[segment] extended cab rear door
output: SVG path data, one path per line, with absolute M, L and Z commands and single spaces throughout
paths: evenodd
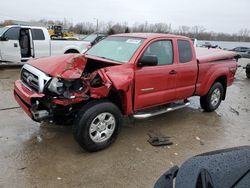
M 50 56 L 50 39 L 48 34 L 46 34 L 49 32 L 45 29 L 39 28 L 32 28 L 31 30 L 33 43 L 34 47 L 34 57 L 38 58 L 41 57 L 45 57 Z M 48 32 L 46 33 L 44 32 Z
M 176 73 L 177 71 L 176 78 L 176 95 L 177 99 L 185 99 L 193 95 L 195 91 L 196 82 L 197 82 L 198 71 L 198 67 L 195 53 L 193 43 L 188 39 L 177 39 L 176 41 L 178 49 L 178 64 L 176 68 Z
M 151 42 L 146 47 L 140 58 L 146 55 L 153 55 L 157 56 L 158 60 L 158 65 L 154 66 L 150 66 L 138 67 L 137 65 L 135 72 L 135 93 L 134 106 L 135 110 L 139 110 L 145 108 L 155 106 L 161 104 L 167 103 L 171 101 L 175 100 L 176 96 L 175 88 L 176 70 L 176 61 L 174 57 L 174 47 L 173 42 L 170 38 L 169 40 L 164 39 L 160 40 L 159 39 Z

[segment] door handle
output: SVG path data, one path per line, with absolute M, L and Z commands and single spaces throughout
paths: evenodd
M 178 73 L 174 70 L 172 70 L 168 73 L 171 75 L 174 75 Z
M 14 43 L 14 47 L 18 47 L 18 44 L 16 43 Z

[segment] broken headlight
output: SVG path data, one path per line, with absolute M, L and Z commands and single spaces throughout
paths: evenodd
M 48 84 L 46 90 L 50 92 L 48 93 L 59 95 L 57 96 L 62 96 L 66 98 L 72 98 L 71 93 L 76 92 L 77 92 L 81 91 L 84 87 L 84 86 L 81 80 L 65 80 L 58 78 L 52 78 L 50 82 Z
M 48 86 L 48 90 L 53 93 L 55 93 L 59 95 L 63 94 L 64 90 L 64 85 L 62 81 L 57 78 L 52 78 L 52 79 L 49 84 Z
M 90 86 L 95 88 L 96 87 L 101 87 L 102 85 L 102 80 L 99 74 L 94 74 L 94 75 L 90 80 Z

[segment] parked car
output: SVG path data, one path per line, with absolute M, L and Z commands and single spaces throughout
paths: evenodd
M 231 51 L 240 52 L 241 53 L 245 53 L 249 51 L 250 49 L 250 48 L 246 47 L 238 47 L 231 49 Z
M 250 184 L 250 146 L 240 146 L 242 147 L 229 148 L 221 150 L 218 150 L 200 154 L 189 159 L 182 164 L 181 167 L 175 166 L 170 169 L 161 176 L 157 181 L 154 186 L 154 188 L 230 188 L 248 188 Z
M 132 116 L 138 119 L 147 118 L 185 107 L 189 105 L 188 98 L 195 95 L 200 97 L 201 107 L 208 112 L 215 111 L 226 97 L 227 87 L 233 83 L 235 73 L 237 68 L 236 63 L 237 53 L 215 49 L 197 48 L 196 53 L 191 39 L 181 36 L 162 34 L 132 33 L 109 36 L 90 48 L 84 55 L 68 54 L 60 56 L 30 60 L 23 67 L 21 73 L 21 79 L 15 81 L 14 92 L 15 99 L 23 109 L 33 120 L 38 122 L 46 120 L 74 120 L 73 131 L 76 140 L 86 151 L 96 151 L 106 148 L 114 142 L 120 131 L 123 116 Z
M 47 29 L 42 27 L 24 26 L 15 25 L 11 25 L 0 29 L 0 62 L 22 62 L 26 61 L 31 58 L 36 58 L 69 53 L 82 53 L 86 51 L 88 45 L 89 47 L 90 42 L 83 41 L 63 40 L 51 40 L 50 36 Z
M 82 40 L 84 41 L 92 43 L 91 44 L 91 46 L 95 45 L 95 44 L 101 40 L 102 40 L 107 37 L 106 36 L 105 34 L 95 33 L 97 34 L 91 34 L 87 36 Z
M 209 42 L 206 42 L 200 46 L 203 47 L 210 49 L 210 48 L 219 49 L 223 49 L 221 47 L 217 45 L 213 45 Z

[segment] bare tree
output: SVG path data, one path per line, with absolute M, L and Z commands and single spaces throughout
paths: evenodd
M 142 32 L 163 33 L 167 33 L 178 34 L 186 36 L 192 38 L 196 38 L 200 40 L 204 40 L 237 41 L 241 41 L 250 42 L 250 30 L 246 28 L 241 29 L 238 33 L 233 34 L 221 33 L 217 33 L 210 31 L 206 31 L 206 27 L 199 25 L 191 26 L 183 25 L 179 26 L 176 30 L 172 30 L 171 25 L 163 22 L 157 23 L 151 23 L 146 22 L 142 23 L 136 23 L 129 27 L 127 22 L 122 23 L 106 22 L 100 21 L 98 27 L 98 32 L 110 34 L 132 32 Z M 63 21 L 57 20 L 52 20 L 42 19 L 38 21 L 42 26 L 55 25 L 61 25 L 65 28 L 78 34 L 88 34 L 96 32 L 96 25 L 91 22 L 80 22 L 74 25 L 73 23 L 69 21 L 65 18 Z M 0 22 L 0 26 L 4 26 L 13 24 L 12 20 L 7 20 Z M 36 22 L 35 20 L 31 22 Z
M 182 35 L 184 35 L 190 33 L 190 27 L 185 25 L 181 25 L 183 26 L 179 26 L 178 33 Z
M 246 41 L 247 38 L 249 38 L 250 32 L 250 30 L 246 28 L 243 28 L 245 29 L 241 29 L 238 33 L 239 39 L 239 41 Z

